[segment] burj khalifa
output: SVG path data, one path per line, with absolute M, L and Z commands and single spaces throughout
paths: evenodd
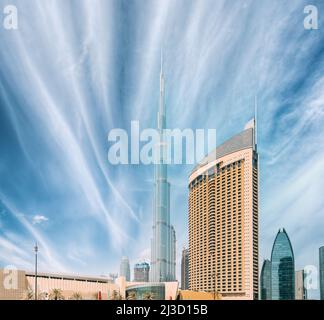
M 154 185 L 153 218 L 153 236 L 151 242 L 151 259 L 150 282 L 160 282 L 173 281 L 175 280 L 176 266 L 176 242 L 175 229 L 170 223 L 170 184 L 167 178 L 167 167 L 166 158 L 167 147 L 165 134 L 166 124 L 166 114 L 164 96 L 164 87 L 163 58 L 161 53 L 160 86 L 160 94 L 159 109 L 157 119 L 157 123 L 159 135 L 159 142 L 156 146 L 155 150 Z

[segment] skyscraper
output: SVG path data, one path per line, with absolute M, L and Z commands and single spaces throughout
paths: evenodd
M 320 282 L 320 299 L 323 300 L 324 300 L 324 246 L 323 246 L 319 248 L 319 264 Z
M 264 260 L 261 272 L 260 281 L 260 299 L 263 300 L 271 300 L 271 262 L 267 259 L 265 260 Z
M 188 290 L 189 288 L 189 250 L 185 248 L 184 248 L 182 252 L 181 267 L 181 289 L 184 290 Z
M 149 280 L 149 275 L 150 267 L 148 263 L 144 262 L 140 263 L 135 264 L 134 269 L 134 277 L 133 281 L 136 282 L 148 282 Z
M 159 135 L 159 142 L 155 150 L 157 157 L 155 165 L 154 178 L 155 182 L 154 187 L 153 220 L 153 236 L 151 242 L 151 265 L 150 280 L 153 282 L 162 282 L 175 280 L 175 244 L 176 242 L 175 231 L 173 227 L 170 223 L 170 185 L 167 179 L 166 149 L 166 141 L 164 131 L 166 128 L 166 117 L 164 97 L 164 79 L 162 53 L 161 55 L 160 88 L 160 95 L 159 110 L 157 119 Z
M 295 300 L 306 300 L 307 298 L 307 291 L 305 285 L 305 274 L 304 270 L 300 270 L 295 272 Z
M 120 267 L 120 276 L 122 276 L 126 278 L 126 281 L 130 281 L 130 265 L 128 257 L 124 256 L 123 256 L 121 260 Z
M 271 263 L 272 267 L 271 271 L 272 287 L 271 289 L 272 293 L 272 300 L 295 300 L 295 273 L 294 256 L 293 251 L 290 240 L 284 228 L 283 230 L 278 231 L 277 235 L 274 242 L 271 255 Z
M 208 155 L 194 168 L 189 178 L 189 285 L 191 290 L 216 292 L 221 294 L 223 299 L 258 299 L 259 280 L 258 259 L 258 157 L 256 139 L 256 123 L 254 118 L 246 125 L 244 130 L 221 145 Z

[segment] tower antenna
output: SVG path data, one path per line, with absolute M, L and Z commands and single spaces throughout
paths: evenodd
M 254 117 L 255 129 L 254 127 L 255 135 L 254 133 L 255 139 L 255 145 L 257 145 L 257 110 L 258 112 L 257 107 L 258 109 L 257 100 L 257 95 L 255 96 L 254 107 Z

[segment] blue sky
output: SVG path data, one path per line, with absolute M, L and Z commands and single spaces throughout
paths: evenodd
M 114 128 L 129 129 L 131 120 L 140 120 L 141 128 L 156 127 L 156 113 L 158 109 L 160 52 L 163 46 L 166 84 L 167 121 L 170 128 L 216 128 L 219 143 L 243 129 L 244 125 L 253 115 L 254 95 L 258 96 L 261 204 L 260 213 L 260 260 L 270 257 L 272 244 L 279 227 L 286 227 L 294 249 L 297 269 L 310 265 L 318 266 L 318 247 L 324 244 L 324 147 L 324 38 L 322 16 L 324 5 L 322 1 L 311 1 L 320 11 L 319 30 L 305 30 L 303 26 L 303 8 L 309 1 L 276 1 L 166 0 L 162 1 L 38 0 L 0 0 L 0 10 L 7 4 L 16 4 L 19 16 L 19 30 L 10 31 L 0 28 L 0 265 L 14 265 L 20 268 L 32 269 L 34 240 L 39 242 L 41 271 L 66 272 L 100 275 L 118 271 L 121 255 L 128 255 L 132 264 L 149 257 L 151 230 L 153 166 L 113 166 L 108 163 L 108 132 Z M 177 234 L 178 259 L 187 240 L 187 181 L 192 165 L 169 167 L 169 179 L 171 183 L 171 215 Z M 318 291 L 312 290 L 311 297 L 318 297 Z

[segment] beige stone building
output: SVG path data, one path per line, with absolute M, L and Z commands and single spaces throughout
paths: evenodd
M 105 300 L 122 299 L 126 299 L 130 293 L 135 293 L 138 300 L 145 299 L 145 296 L 149 294 L 153 300 L 175 300 L 178 295 L 178 282 L 163 282 L 159 283 L 139 282 L 132 282 L 126 281 L 125 277 L 120 277 L 113 281 L 109 278 L 105 277 L 99 277 L 72 275 L 49 273 L 37 273 L 37 294 L 39 300 L 52 299 L 53 290 L 59 290 L 63 300 L 75 299 L 75 293 L 80 298 L 84 300 Z M 31 300 L 35 299 L 34 293 L 35 289 L 35 273 L 14 269 L 8 270 L 0 269 L 0 300 Z
M 255 123 L 254 118 L 246 127 L 244 131 L 233 137 L 218 147 L 196 166 L 189 177 L 189 290 L 215 292 L 222 295 L 222 299 L 258 299 L 258 156 L 256 148 Z
M 64 299 L 71 299 L 75 293 L 78 293 L 82 299 L 98 299 L 100 295 L 103 300 L 113 296 L 114 291 L 119 292 L 119 287 L 108 278 L 104 277 L 99 277 L 83 276 L 48 273 L 38 273 L 37 278 L 37 291 L 39 299 L 48 299 L 54 289 L 59 289 Z M 35 279 L 35 274 L 36 273 L 12 269 L 14 270 L 0 270 L 0 300 L 15 300 L 28 299 L 28 294 L 30 295 L 29 299 L 34 299 Z

